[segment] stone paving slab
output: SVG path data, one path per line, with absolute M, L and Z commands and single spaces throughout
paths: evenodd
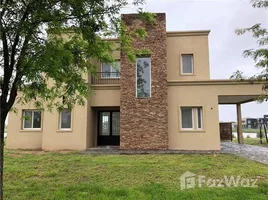
M 225 153 L 232 154 L 243 157 L 248 159 L 268 165 L 268 148 L 259 146 L 243 144 L 239 144 L 232 142 L 222 142 L 221 145 L 221 153 Z

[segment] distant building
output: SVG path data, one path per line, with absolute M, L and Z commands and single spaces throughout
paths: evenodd
M 242 128 L 245 129 L 258 129 L 259 127 L 259 121 L 262 120 L 266 120 L 264 121 L 268 122 L 268 115 L 264 115 L 263 118 L 243 118 L 242 121 Z M 232 122 L 232 126 L 233 128 L 237 128 L 237 122 Z
M 265 117 L 264 118 L 267 123 L 268 121 L 268 114 L 263 116 Z
M 258 127 L 258 119 L 256 118 L 247 118 L 246 121 L 246 128 L 251 129 L 257 129 Z
M 263 120 L 264 122 L 268 123 L 268 115 L 264 115 L 263 118 L 259 118 L 259 120 Z
M 247 128 L 246 125 L 246 119 L 248 118 L 242 118 L 242 128 Z M 233 128 L 237 128 L 237 122 L 232 122 L 232 126 Z

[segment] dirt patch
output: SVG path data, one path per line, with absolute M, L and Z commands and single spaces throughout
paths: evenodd
M 8 154 L 8 156 L 13 158 L 17 158 L 23 156 L 20 154 Z
M 72 153 L 76 153 L 78 151 L 66 150 L 60 150 L 54 151 L 35 149 L 34 150 L 30 149 L 20 149 L 16 150 L 5 150 L 9 153 L 9 157 L 11 154 L 11 157 L 15 157 L 16 154 L 18 156 L 16 157 L 27 154 L 36 155 L 42 155 L 50 153 L 68 154 Z

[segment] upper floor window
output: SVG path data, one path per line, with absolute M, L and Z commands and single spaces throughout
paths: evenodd
M 64 109 L 60 112 L 60 116 L 59 125 L 60 130 L 70 130 L 71 128 L 71 113 L 68 109 Z
M 181 129 L 186 130 L 193 130 L 195 129 L 199 130 L 203 129 L 203 114 L 202 107 L 181 107 Z
M 151 58 L 149 57 L 138 57 L 136 60 L 136 97 L 141 98 L 146 98 L 151 97 Z
M 101 64 L 102 76 L 100 77 L 105 78 L 120 78 L 120 61 L 117 61 L 113 63 L 103 63 Z
M 41 111 L 39 110 L 24 110 L 23 113 L 23 129 L 40 129 L 41 127 Z
M 182 54 L 181 57 L 182 62 L 181 63 L 181 68 L 182 74 L 193 74 L 193 54 Z

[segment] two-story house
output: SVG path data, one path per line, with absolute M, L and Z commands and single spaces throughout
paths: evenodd
M 241 127 L 241 104 L 252 100 L 263 92 L 261 83 L 253 83 L 248 81 L 210 80 L 209 51 L 208 38 L 210 31 L 206 30 L 200 31 L 188 31 L 166 32 L 166 18 L 164 13 L 157 13 L 155 25 L 145 24 L 149 36 L 144 40 L 136 40 L 133 44 L 136 49 L 150 48 L 152 54 L 138 56 L 135 63 L 131 63 L 123 52 L 118 51 L 113 53 L 118 62 L 111 64 L 98 62 L 99 70 L 97 77 L 88 77 L 89 83 L 95 91 L 85 106 L 75 106 L 71 112 L 66 109 L 60 113 L 55 110 L 52 112 L 37 110 L 32 102 L 27 105 L 16 104 L 18 112 L 9 114 L 7 148 L 12 149 L 40 149 L 55 150 L 64 149 L 83 150 L 91 147 L 116 145 L 123 149 L 169 149 L 192 150 L 220 150 L 219 112 L 218 104 L 237 104 L 237 110 L 238 126 Z M 121 17 L 130 30 L 137 23 L 142 23 L 136 14 L 125 14 Z M 31 120 L 24 120 L 26 115 Z M 242 136 L 242 128 L 238 131 Z M 115 38 L 114 42 L 118 42 Z

